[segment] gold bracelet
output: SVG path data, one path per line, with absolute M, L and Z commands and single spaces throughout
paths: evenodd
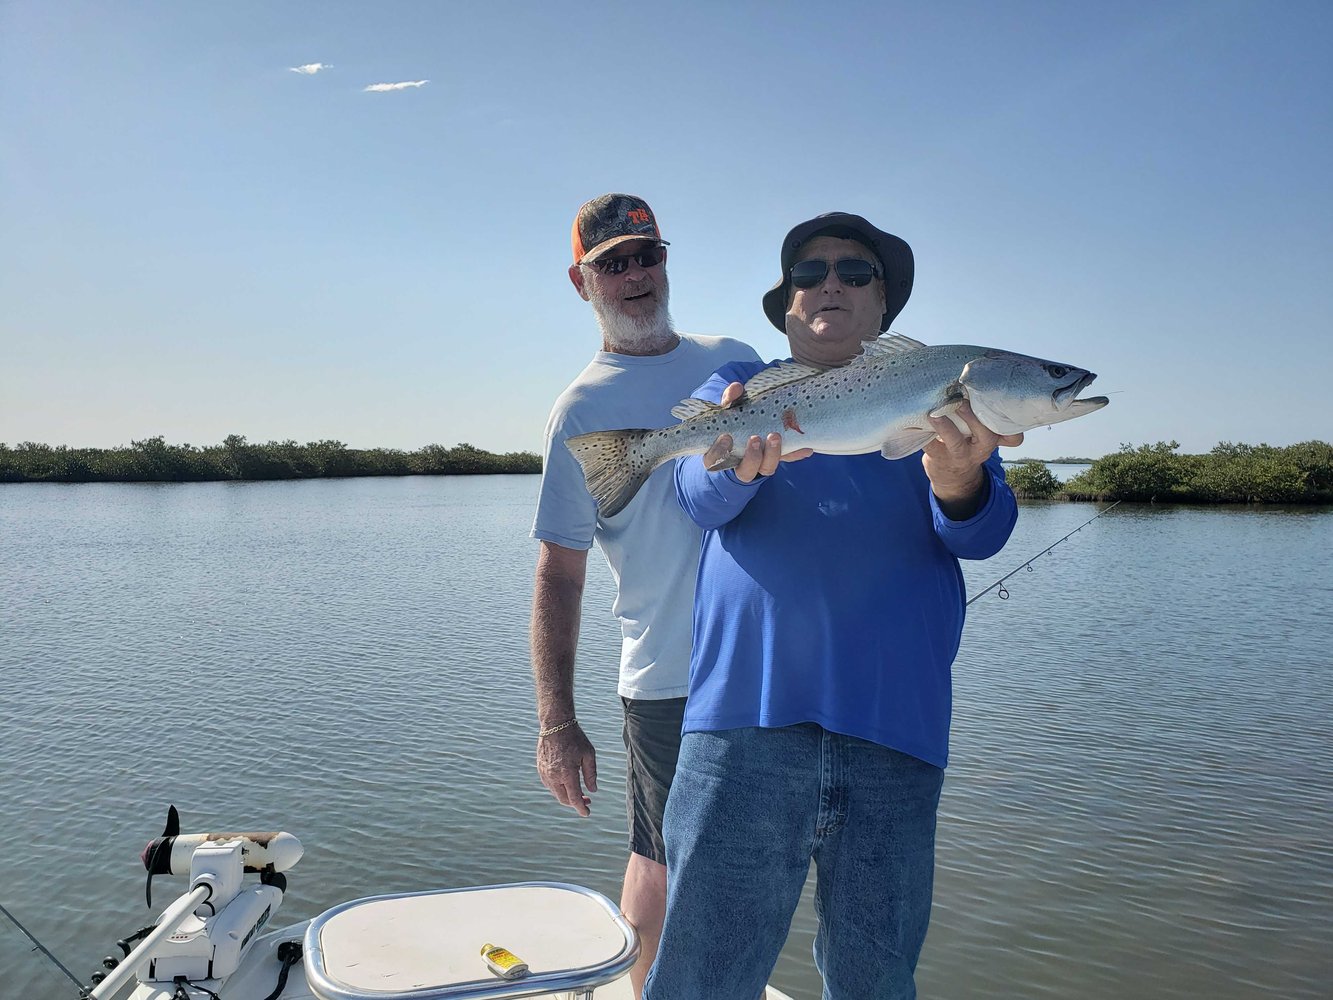
M 539 738 L 544 738 L 559 732 L 569 727 L 577 724 L 577 718 L 573 718 L 563 723 L 551 727 L 540 729 L 538 734 Z

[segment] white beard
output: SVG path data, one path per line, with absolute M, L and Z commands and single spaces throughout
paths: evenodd
M 591 292 L 590 301 L 605 342 L 613 352 L 640 355 L 654 353 L 670 345 L 675 335 L 667 301 L 663 298 L 658 301 L 657 307 L 651 315 L 644 317 L 627 317 L 618 310 L 615 303 Z

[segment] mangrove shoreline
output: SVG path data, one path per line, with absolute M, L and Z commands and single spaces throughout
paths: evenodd
M 1080 501 L 1124 501 L 1201 504 L 1333 504 L 1333 445 L 1315 440 L 1284 447 L 1221 442 L 1206 454 L 1178 454 L 1179 444 L 1174 441 L 1137 446 L 1123 444 L 1118 452 L 1092 461 L 1090 468 L 1062 483 L 1038 460 L 1023 461 L 1006 468 L 1006 480 L 1020 498 Z
M 0 442 L 0 483 L 55 482 L 64 483 L 254 481 L 382 476 L 528 474 L 541 473 L 541 456 L 531 452 L 490 453 L 466 443 L 449 448 L 434 443 L 417 450 L 350 448 L 340 441 L 248 443 L 243 436 L 230 435 L 219 446 L 170 445 L 160 436 L 132 442 L 128 448 L 74 448 L 26 442 L 10 447 Z M 1041 459 L 1015 460 L 1006 467 L 1006 480 L 1021 499 L 1209 504 L 1333 504 L 1333 444 L 1315 440 L 1284 447 L 1221 442 L 1207 454 L 1180 454 L 1177 441 L 1136 446 L 1124 444 L 1117 453 L 1083 461 L 1091 467 L 1062 484 Z
M 73 448 L 25 442 L 12 448 L 0 443 L 0 483 L 45 482 L 49 483 L 254 481 L 381 476 L 505 474 L 540 473 L 541 456 L 528 452 L 494 454 L 465 443 L 449 448 L 433 443 L 413 452 L 396 449 L 353 449 L 334 439 L 303 444 L 292 441 L 249 444 L 243 436 L 231 435 L 219 446 L 170 445 L 160 436 L 132 442 L 130 448 Z

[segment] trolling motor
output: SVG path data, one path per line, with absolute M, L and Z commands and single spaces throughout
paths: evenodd
M 143 983 L 170 985 L 183 981 L 221 980 L 235 972 L 260 931 L 280 907 L 287 883 L 282 872 L 294 866 L 304 852 L 298 838 L 284 832 L 241 832 L 181 834 L 178 811 L 172 806 L 162 835 L 149 843 L 141 855 L 147 874 L 146 899 L 151 908 L 152 879 L 157 875 L 189 875 L 189 890 L 169 905 L 141 941 L 88 995 L 94 1000 L 111 997 L 135 975 Z M 246 872 L 259 874 L 259 884 L 243 884 Z

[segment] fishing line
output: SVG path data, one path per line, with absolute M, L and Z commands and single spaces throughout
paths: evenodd
M 66 966 L 62 963 L 43 945 L 36 938 L 7 908 L 0 904 L 0 911 L 22 931 L 35 946 L 44 954 L 78 987 L 80 997 L 88 997 L 88 991 L 84 984 L 70 972 Z
M 1026 568 L 1031 572 L 1031 564 L 1036 560 L 1098 518 L 1111 510 L 1122 501 L 1118 500 L 1113 503 L 1073 530 L 1014 569 L 968 600 L 965 606 L 969 606 L 981 597 L 999 586 L 998 596 L 1003 600 L 1008 600 L 1009 592 L 1005 589 L 1004 584 L 1007 579 L 1022 569 Z

